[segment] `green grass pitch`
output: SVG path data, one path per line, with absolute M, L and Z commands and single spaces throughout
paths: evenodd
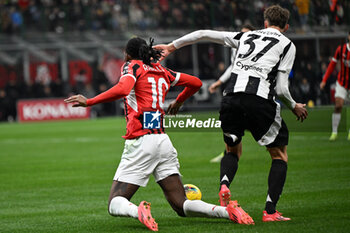
M 12 124 L 4 123 L 0 124 L 0 232 L 150 232 L 135 219 L 109 217 L 107 210 L 107 201 L 111 183 L 121 155 L 124 141 L 121 137 L 125 131 L 124 118 L 109 118 L 96 120 L 43 123 Z M 132 200 L 137 206 L 141 200 L 151 201 L 152 205 L 152 214 L 158 223 L 160 232 L 320 232 L 350 232 L 350 142 L 346 140 L 347 133 L 341 132 L 337 141 L 328 142 L 329 131 L 315 132 L 290 132 L 288 175 L 283 193 L 277 209 L 293 220 L 289 222 L 264 223 L 261 221 L 267 189 L 267 179 L 271 160 L 265 148 L 258 146 L 248 132 L 243 140 L 244 147 L 237 174 L 231 188 L 233 195 L 256 222 L 255 226 L 238 225 L 224 219 L 182 218 L 177 216 L 166 201 L 159 187 L 152 178 L 146 188 L 140 188 Z M 170 132 L 169 136 L 178 151 L 183 182 L 195 184 L 201 189 L 204 201 L 218 204 L 219 164 L 209 163 L 209 160 L 221 152 L 224 148 L 221 132 Z M 325 124 L 330 125 L 330 116 Z

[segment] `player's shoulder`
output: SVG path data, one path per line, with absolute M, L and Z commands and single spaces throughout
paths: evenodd
M 342 48 L 347 48 L 349 50 L 348 46 L 349 47 L 348 45 L 347 47 L 347 43 L 342 43 L 344 44 L 340 44 L 337 48 L 337 50 L 341 51 L 344 49 Z
M 141 66 L 142 68 L 143 62 L 140 60 L 128 60 L 130 61 L 126 61 L 122 66 L 122 74 L 133 73 L 131 74 L 136 75 L 136 73 Z
M 142 66 L 143 62 L 140 60 L 130 60 L 125 62 L 124 61 L 123 67 L 132 67 L 136 65 L 141 66 Z

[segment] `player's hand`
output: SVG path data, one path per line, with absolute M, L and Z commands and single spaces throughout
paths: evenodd
M 82 95 L 76 95 L 72 96 L 64 100 L 67 103 L 76 103 L 72 106 L 75 107 L 87 107 L 87 98 Z
M 176 115 L 180 108 L 183 104 L 184 103 L 177 102 L 175 99 L 169 106 L 166 113 L 170 115 Z
M 153 48 L 157 50 L 161 50 L 162 51 L 162 55 L 160 59 L 158 60 L 161 61 L 164 59 L 174 51 L 176 50 L 175 46 L 171 43 L 169 44 L 161 44 L 153 46 Z
M 305 109 L 306 105 L 306 104 L 297 103 L 292 111 L 297 117 L 297 120 L 300 120 L 302 122 L 307 118 L 308 114 L 306 107 Z
M 320 85 L 320 90 L 323 90 L 326 84 L 325 82 L 321 82 Z
M 223 83 L 219 80 L 217 80 L 217 81 L 211 84 L 208 89 L 211 94 L 215 93 L 219 86 L 220 87 L 222 84 Z

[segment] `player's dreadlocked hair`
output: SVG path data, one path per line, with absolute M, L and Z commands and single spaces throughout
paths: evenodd
M 140 37 L 136 37 L 129 40 L 126 46 L 126 53 L 133 59 L 138 59 L 142 60 L 144 64 L 150 65 L 152 61 L 154 63 L 158 61 L 161 56 L 161 52 L 160 50 L 156 50 L 152 48 L 154 40 L 155 39 L 151 38 L 150 39 L 149 45 L 147 45 L 146 41 Z

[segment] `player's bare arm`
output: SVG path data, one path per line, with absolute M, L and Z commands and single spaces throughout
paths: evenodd
M 211 84 L 208 89 L 211 94 L 215 93 L 220 86 L 222 85 L 222 81 L 221 80 L 217 80 L 217 81 Z
M 320 89 L 323 90 L 326 84 L 327 83 L 322 81 L 320 84 Z
M 157 50 L 161 50 L 162 51 L 161 55 L 162 55 L 160 59 L 158 60 L 161 61 L 177 49 L 175 47 L 172 42 L 168 44 L 161 44 L 153 46 L 153 48 Z
M 80 95 L 75 95 L 68 98 L 64 100 L 67 103 L 76 103 L 72 106 L 75 107 L 87 107 L 87 98 L 85 96 L 78 94 Z
M 179 102 L 176 100 L 175 100 L 171 102 L 168 108 L 166 113 L 170 115 L 176 115 L 179 110 L 183 104 L 183 102 Z
M 293 110 L 291 111 L 297 116 L 297 120 L 300 120 L 302 122 L 307 118 L 308 114 L 306 107 L 306 104 L 296 103 L 296 104 Z
M 179 80 L 176 85 L 177 86 L 184 86 L 185 88 L 169 106 L 167 110 L 167 114 L 174 115 L 178 112 L 184 101 L 190 97 L 194 94 L 201 88 L 202 84 L 202 82 L 197 77 L 183 73 L 180 74 L 180 76 Z
M 110 102 L 119 99 L 128 95 L 133 87 L 135 82 L 134 77 L 133 77 L 129 75 L 123 75 L 120 80 L 119 83 L 108 90 L 94 97 L 95 98 L 88 99 L 82 95 L 78 94 L 70 97 L 64 100 L 67 103 L 76 103 L 72 106 L 74 107 L 85 107 L 94 105 L 99 103 Z

